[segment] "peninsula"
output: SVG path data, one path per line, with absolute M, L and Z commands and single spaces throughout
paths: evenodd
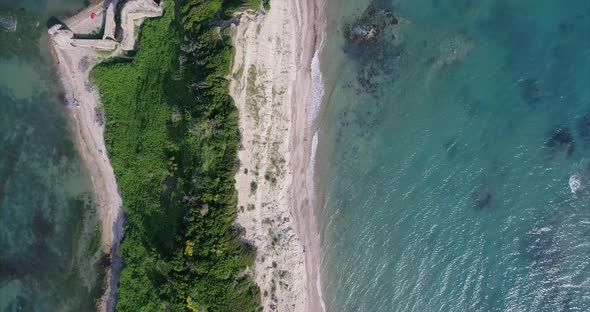
M 135 49 L 138 37 L 135 27 L 142 24 L 144 18 L 162 16 L 163 8 L 150 0 L 136 0 L 126 1 L 122 7 L 121 12 L 125 22 L 119 25 L 123 40 L 119 43 L 115 39 L 115 8 L 119 5 L 118 0 L 98 1 L 62 23 L 56 23 L 48 31 L 51 36 L 52 47 L 63 86 L 66 91 L 66 101 L 70 108 L 70 114 L 73 132 L 80 154 L 92 180 L 97 205 L 102 225 L 102 238 L 103 252 L 109 259 L 110 265 L 106 275 L 105 293 L 99 304 L 99 310 L 114 310 L 115 301 L 119 276 L 122 265 L 118 250 L 123 233 L 124 212 L 114 173 L 108 157 L 104 136 L 105 129 L 103 111 L 99 95 L 89 82 L 89 75 L 92 67 L 110 57 L 123 57 L 126 51 L 131 51 Z
M 321 6 L 312 0 L 177 1 L 129 0 L 106 0 L 94 2 L 76 16 L 55 24 L 49 29 L 53 50 L 71 114 L 72 127 L 80 153 L 91 177 L 102 222 L 103 249 L 109 264 L 104 296 L 98 304 L 101 311 L 148 311 L 157 310 L 186 311 L 320 311 L 318 266 L 319 244 L 312 204 L 313 200 L 308 172 L 313 131 L 307 108 L 311 92 L 311 64 L 321 42 Z

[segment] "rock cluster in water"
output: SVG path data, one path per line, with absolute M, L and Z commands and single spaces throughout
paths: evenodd
M 478 210 L 481 210 L 490 207 L 492 203 L 493 195 L 490 189 L 487 185 L 481 185 L 475 189 L 472 193 L 471 195 L 473 203 L 474 208 Z
M 522 100 L 530 106 L 535 107 L 538 102 L 542 99 L 543 95 L 541 88 L 540 88 L 538 80 L 534 79 L 525 79 L 521 84 L 521 96 Z
M 9 15 L 8 16 L 4 16 L 0 15 L 0 29 L 10 32 L 16 32 L 18 24 L 18 23 L 17 19 L 13 16 Z
M 371 4 L 360 16 L 351 23 L 346 23 L 344 29 L 344 34 L 346 38 L 350 43 L 366 47 L 375 46 L 386 40 L 385 36 L 388 32 L 392 39 L 396 39 L 390 28 L 399 25 L 399 20 L 392 11 L 384 9 L 378 9 L 375 5 Z
M 399 29 L 400 19 L 391 9 L 379 7 L 375 3 L 371 3 L 362 14 L 353 18 L 352 21 L 345 23 L 343 30 L 344 40 L 345 38 L 344 52 L 354 61 L 359 65 L 357 81 L 359 86 L 356 93 L 368 93 L 376 96 L 378 89 L 379 81 L 393 72 L 402 53 L 399 37 Z
M 553 155 L 560 154 L 565 154 L 566 157 L 570 157 L 575 149 L 574 138 L 569 128 L 567 127 L 557 127 L 551 131 L 548 138 L 545 143 L 545 146 L 550 149 Z

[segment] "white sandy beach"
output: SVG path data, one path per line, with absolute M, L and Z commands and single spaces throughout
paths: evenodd
M 234 40 L 236 51 L 232 73 L 231 93 L 240 111 L 239 125 L 242 138 L 239 154 L 240 169 L 236 176 L 239 210 L 237 223 L 245 229 L 245 238 L 257 247 L 257 255 L 254 275 L 263 295 L 262 300 L 264 311 L 322 311 L 319 292 L 319 240 L 310 191 L 311 179 L 308 174 L 311 150 L 311 141 L 314 131 L 309 122 L 308 105 L 311 93 L 311 62 L 321 40 L 323 26 L 321 2 L 311 0 L 273 0 L 269 13 L 256 15 L 244 14 L 234 32 Z

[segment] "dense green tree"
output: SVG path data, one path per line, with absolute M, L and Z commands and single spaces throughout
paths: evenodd
M 217 20 L 227 18 L 243 4 L 235 0 L 191 0 L 174 2 L 167 0 L 164 17 L 146 21 L 141 30 L 139 50 L 132 61 L 112 60 L 99 65 L 91 72 L 91 80 L 99 89 L 105 112 L 107 149 L 119 183 L 128 220 L 120 251 L 124 264 L 120 282 L 117 311 L 258 311 L 260 303 L 259 290 L 249 276 L 241 273 L 254 262 L 255 250 L 242 242 L 233 224 L 236 211 L 236 194 L 233 177 L 236 169 L 238 140 L 237 111 L 228 93 L 229 85 L 227 79 L 233 55 L 231 40 L 213 26 Z

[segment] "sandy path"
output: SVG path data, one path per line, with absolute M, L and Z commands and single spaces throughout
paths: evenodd
M 57 61 L 57 66 L 64 88 L 69 106 L 71 128 L 79 151 L 92 182 L 95 195 L 95 199 L 102 225 L 102 235 L 103 251 L 110 256 L 112 265 L 107 277 L 107 282 L 109 286 L 102 300 L 101 311 L 113 311 L 116 285 L 121 267 L 121 261 L 118 255 L 118 247 L 123 234 L 123 215 L 122 202 L 113 171 L 106 152 L 102 116 L 98 95 L 88 84 L 89 70 L 97 60 L 95 52 L 89 49 L 63 50 L 54 47 L 53 51 Z
M 91 69 L 103 59 L 92 49 L 72 46 L 63 42 L 58 43 L 54 37 L 50 42 L 51 51 L 54 56 L 57 70 L 66 95 L 66 99 L 69 109 L 70 124 L 78 151 L 91 179 L 93 187 L 95 200 L 101 222 L 103 252 L 109 255 L 111 264 L 107 272 L 105 293 L 98 303 L 98 311 L 114 311 L 117 287 L 122 266 L 122 262 L 118 253 L 119 243 L 123 235 L 123 227 L 124 217 L 121 197 L 119 193 L 114 173 L 107 154 L 104 137 L 104 122 L 98 92 L 91 87 L 89 80 L 89 74 Z M 72 32 L 84 34 L 97 28 L 97 21 L 89 18 L 90 12 L 103 12 L 104 2 L 99 1 L 66 20 Z
M 262 300 L 264 311 L 321 311 L 318 290 L 319 239 L 308 188 L 307 168 L 309 163 L 311 136 L 313 132 L 309 126 L 307 108 L 311 84 L 311 61 L 320 39 L 316 29 L 322 29 L 320 11 L 316 2 L 312 0 L 273 0 L 270 11 L 265 15 L 244 14 L 234 32 L 236 51 L 232 73 L 231 93 L 240 111 L 239 123 L 242 139 L 239 153 L 240 169 L 236 176 L 239 211 L 237 221 L 245 230 L 245 238 L 257 246 L 257 256 L 254 276 L 263 294 Z

